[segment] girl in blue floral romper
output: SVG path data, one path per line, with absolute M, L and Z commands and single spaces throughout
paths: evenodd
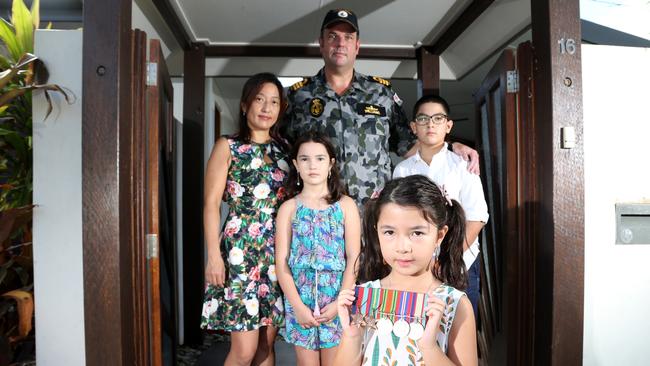
M 291 155 L 293 165 L 287 184 L 287 195 L 292 198 L 284 203 L 278 211 L 276 230 L 276 274 L 285 296 L 285 327 L 281 331 L 286 341 L 295 345 L 298 364 L 331 364 L 341 337 L 341 326 L 337 316 L 336 299 L 341 288 L 353 288 L 355 281 L 355 264 L 360 248 L 360 222 L 358 210 L 354 201 L 344 194 L 336 165 L 334 148 L 325 136 L 317 132 L 310 132 L 300 137 L 295 143 Z

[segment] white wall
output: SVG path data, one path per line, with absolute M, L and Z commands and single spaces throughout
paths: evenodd
M 34 171 L 33 182 L 34 192 L 33 201 L 37 206 L 34 211 L 34 256 L 36 339 L 36 357 L 38 365 L 85 365 L 85 355 L 82 236 L 81 155 L 82 32 L 77 30 L 59 31 L 39 31 L 35 34 L 35 52 L 44 62 L 49 71 L 50 77 L 49 83 L 60 84 L 76 97 L 74 104 L 68 105 L 58 94 L 52 94 L 55 104 L 53 113 L 44 121 L 47 104 L 42 93 L 33 93 L 33 151 Z
M 650 49 L 584 45 L 582 51 L 584 118 L 585 211 L 585 296 L 584 319 L 584 365 L 649 365 L 650 359 L 649 349 L 650 339 L 650 245 L 615 245 L 615 202 L 650 202 L 650 172 L 648 160 L 650 156 L 650 116 L 648 108 L 650 77 Z

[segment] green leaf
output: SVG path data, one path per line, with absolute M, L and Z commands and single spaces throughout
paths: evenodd
M 26 88 L 20 88 L 16 89 L 13 89 L 7 92 L 0 95 L 0 106 L 8 105 L 12 100 L 26 93 L 29 90 Z
M 15 149 L 17 154 L 18 154 L 18 157 L 25 159 L 27 156 L 27 147 L 24 140 L 17 134 L 10 134 L 5 137 L 8 143 Z
M 379 348 L 379 343 L 377 339 L 375 339 L 375 343 L 373 348 L 372 357 L 371 356 L 372 361 L 371 361 L 370 365 L 378 365 L 380 356 L 379 353 L 380 353 Z
M 4 55 L 0 54 L 0 69 L 6 69 L 11 67 L 11 63 L 9 59 Z
M 397 337 L 392 331 L 391 333 L 392 341 L 394 345 L 394 348 L 397 349 L 400 342 L 400 337 Z
M 0 18 L 0 37 L 5 44 L 14 62 L 18 61 L 22 53 L 20 45 L 15 33 L 13 26 L 9 23 L 3 18 Z
M 1 128 L 0 129 L 0 136 L 3 136 L 12 134 L 16 134 L 16 132 L 14 131 Z
M 31 8 L 31 13 L 33 25 L 33 29 L 38 29 L 40 24 L 40 15 L 39 11 L 40 5 L 40 1 L 38 0 L 33 0 Z
M 14 0 L 12 6 L 12 22 L 16 32 L 16 36 L 22 53 L 29 52 L 29 53 L 33 52 L 33 35 L 34 31 L 31 13 L 22 0 Z

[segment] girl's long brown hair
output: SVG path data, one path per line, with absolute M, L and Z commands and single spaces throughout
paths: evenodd
M 439 187 L 428 178 L 422 175 L 413 175 L 407 177 L 395 179 L 388 182 L 378 197 L 367 202 L 364 212 L 363 227 L 363 242 L 360 255 L 358 259 L 359 265 L 358 279 L 361 283 L 386 277 L 391 272 L 391 267 L 384 262 L 380 247 L 379 239 L 376 227 L 381 210 L 385 204 L 392 203 L 406 207 L 414 207 L 420 210 L 426 220 L 439 228 L 448 225 L 448 231 L 440 245 L 440 252 L 432 269 L 433 275 L 442 282 L 461 290 L 465 289 L 467 285 L 467 274 L 463 259 L 463 242 L 465 238 L 465 216 L 461 205 L 455 200 L 448 201 Z
M 293 144 L 290 154 L 291 161 L 296 160 L 301 145 L 308 142 L 312 142 L 321 144 L 326 148 L 329 160 L 334 159 L 334 162 L 331 168 L 331 174 L 328 179 L 327 185 L 329 194 L 326 200 L 330 205 L 340 200 L 345 193 L 345 189 L 341 181 L 339 170 L 336 160 L 336 156 L 335 149 L 328 137 L 321 132 L 314 130 L 310 130 L 305 133 L 301 134 Z M 286 185 L 287 197 L 290 198 L 295 196 L 301 192 L 303 186 L 297 185 L 299 175 L 295 166 L 291 163 L 291 168 Z

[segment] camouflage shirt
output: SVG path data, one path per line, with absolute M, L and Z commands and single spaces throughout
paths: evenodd
M 402 108 L 402 102 L 386 80 L 376 77 L 371 77 L 355 72 L 351 86 L 341 95 L 337 95 L 326 82 L 323 68 L 314 77 L 306 78 L 290 87 L 288 97 L 289 105 L 285 119 L 285 133 L 291 142 L 302 132 L 315 128 L 325 133 L 330 138 L 336 149 L 337 154 L 336 158 L 348 193 L 361 207 L 367 199 L 384 187 L 385 182 L 391 178 L 392 166 L 389 151 L 403 155 L 411 145 L 414 137 L 409 129 L 408 120 Z

